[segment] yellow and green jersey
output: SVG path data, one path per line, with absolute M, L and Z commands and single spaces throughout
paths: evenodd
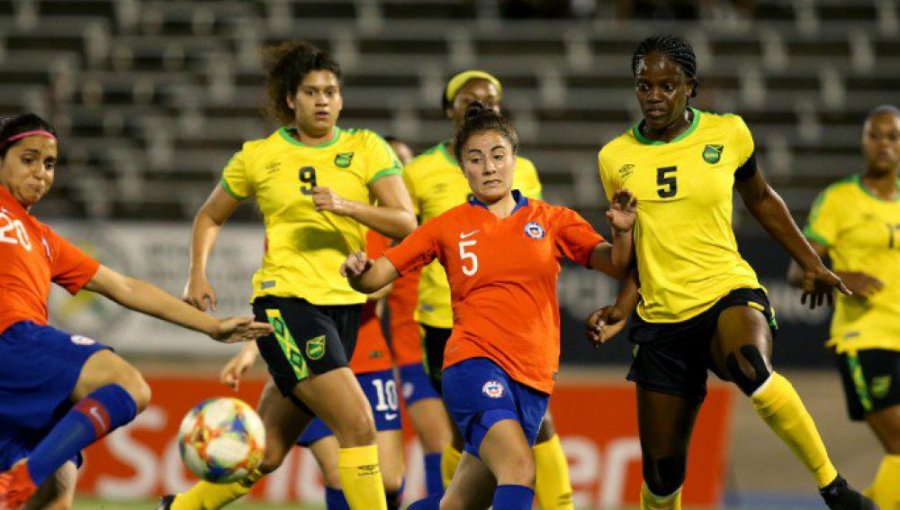
M 760 288 L 755 272 L 739 253 L 732 226 L 732 202 L 735 173 L 754 153 L 754 144 L 750 131 L 738 115 L 717 115 L 693 109 L 693 120 L 689 129 L 668 143 L 650 140 L 643 136 L 637 126 L 605 145 L 599 153 L 600 176 L 609 200 L 616 190 L 627 188 L 638 200 L 637 221 L 634 234 L 642 299 L 637 312 L 646 321 L 656 323 L 681 322 L 702 313 L 731 291 L 738 288 Z
M 316 211 L 312 199 L 312 187 L 317 186 L 328 187 L 344 199 L 367 203 L 375 202 L 368 185 L 384 176 L 402 174 L 401 166 L 394 153 L 382 138 L 368 130 L 342 130 L 335 126 L 333 139 L 317 146 L 305 145 L 292 136 L 292 130 L 283 128 L 264 139 L 246 142 L 225 167 L 221 184 L 224 189 L 238 200 L 254 196 L 263 215 L 266 231 L 266 245 L 261 268 L 253 276 L 253 298 L 265 295 L 302 298 L 316 305 L 356 304 L 365 302 L 365 296 L 351 289 L 346 279 L 339 274 L 339 267 L 349 254 L 365 249 L 365 227 L 351 218 L 324 211 Z
M 866 301 L 838 293 L 831 328 L 829 345 L 835 346 L 838 352 L 862 349 L 887 349 L 900 351 L 900 200 L 886 201 L 871 194 L 863 185 L 859 175 L 854 175 L 830 185 L 818 197 L 813 206 L 804 232 L 808 239 L 827 247 L 835 271 L 862 272 L 878 278 L 884 283 L 884 288 Z
M 420 223 L 424 223 L 465 202 L 472 193 L 463 172 L 453 156 L 448 152 L 446 143 L 441 143 L 415 158 L 404 169 L 404 179 L 413 201 L 414 208 L 420 219 Z M 436 260 L 423 269 L 419 285 L 418 305 L 414 314 L 416 321 L 432 327 L 452 328 L 453 320 L 449 286 L 444 268 Z M 517 156 L 513 187 L 520 190 L 526 197 L 541 198 L 542 189 L 535 167 L 528 159 Z

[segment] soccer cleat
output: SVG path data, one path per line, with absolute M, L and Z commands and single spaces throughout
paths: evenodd
M 0 474 L 0 510 L 17 510 L 21 509 L 38 489 L 27 470 L 27 462 L 21 461 L 15 465 L 10 470 Z
M 175 495 L 166 495 L 161 497 L 156 510 L 171 510 L 175 497 Z
M 850 487 L 844 478 L 839 475 L 836 479 L 827 486 L 821 489 L 820 492 L 828 507 L 832 510 L 878 510 L 878 507 L 869 499 Z

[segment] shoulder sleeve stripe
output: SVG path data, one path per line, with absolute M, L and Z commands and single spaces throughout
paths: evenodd
M 230 187 L 227 181 L 223 178 L 220 182 L 224 190 L 230 195 L 238 200 L 243 200 L 248 198 L 237 193 Z
M 402 175 L 403 171 L 400 165 L 395 166 L 383 169 L 375 173 L 372 178 L 368 181 L 370 185 L 379 179 L 386 176 L 393 175 Z
M 824 237 L 814 231 L 810 225 L 807 225 L 803 230 L 804 235 L 808 240 L 813 241 L 821 245 L 826 247 L 830 247 L 831 243 L 827 241 Z

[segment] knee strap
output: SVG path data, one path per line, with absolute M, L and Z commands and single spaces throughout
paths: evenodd
M 740 368 L 740 365 L 736 356 L 733 352 L 728 355 L 726 363 L 731 377 L 741 390 L 748 396 L 752 394 L 769 378 L 771 374 L 760 351 L 753 345 L 745 345 L 740 347 L 739 351 L 746 361 L 750 363 L 754 373 L 750 376 Z

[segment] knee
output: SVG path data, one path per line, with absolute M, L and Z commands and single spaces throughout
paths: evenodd
M 336 463 L 334 468 L 324 469 L 322 470 L 323 484 L 327 487 L 333 489 L 341 489 L 341 483 L 338 469 Z
M 370 411 L 366 409 L 356 413 L 352 417 L 344 420 L 336 427 L 335 434 L 342 448 L 353 447 L 366 446 L 375 444 L 376 432 L 374 420 Z
M 665 496 L 673 493 L 683 485 L 685 477 L 685 468 L 686 460 L 682 457 L 654 457 L 645 455 L 643 459 L 643 470 L 644 480 L 651 492 L 658 496 Z
M 533 452 L 530 449 L 520 451 L 509 452 L 501 465 L 500 472 L 495 473 L 499 485 L 504 484 L 511 484 L 520 485 L 528 487 L 534 487 L 536 470 Z
M 732 352 L 727 357 L 726 363 L 729 376 L 742 391 L 748 396 L 753 394 L 771 375 L 771 369 L 759 349 L 754 345 L 742 345 L 739 350 L 740 354 Z
M 382 470 L 383 483 L 386 494 L 397 494 L 404 486 L 403 472 L 394 472 L 391 470 Z
M 137 413 L 142 412 L 149 404 L 151 400 L 152 392 L 151 388 L 142 375 L 136 368 L 130 365 L 126 365 L 117 375 L 115 383 L 121 386 L 133 399 L 136 405 Z
M 293 443 L 287 444 L 275 438 L 273 434 L 269 434 L 267 429 L 267 439 L 263 458 L 258 469 L 264 474 L 268 474 L 280 467 L 293 445 Z M 339 483 L 334 486 L 338 487 Z

